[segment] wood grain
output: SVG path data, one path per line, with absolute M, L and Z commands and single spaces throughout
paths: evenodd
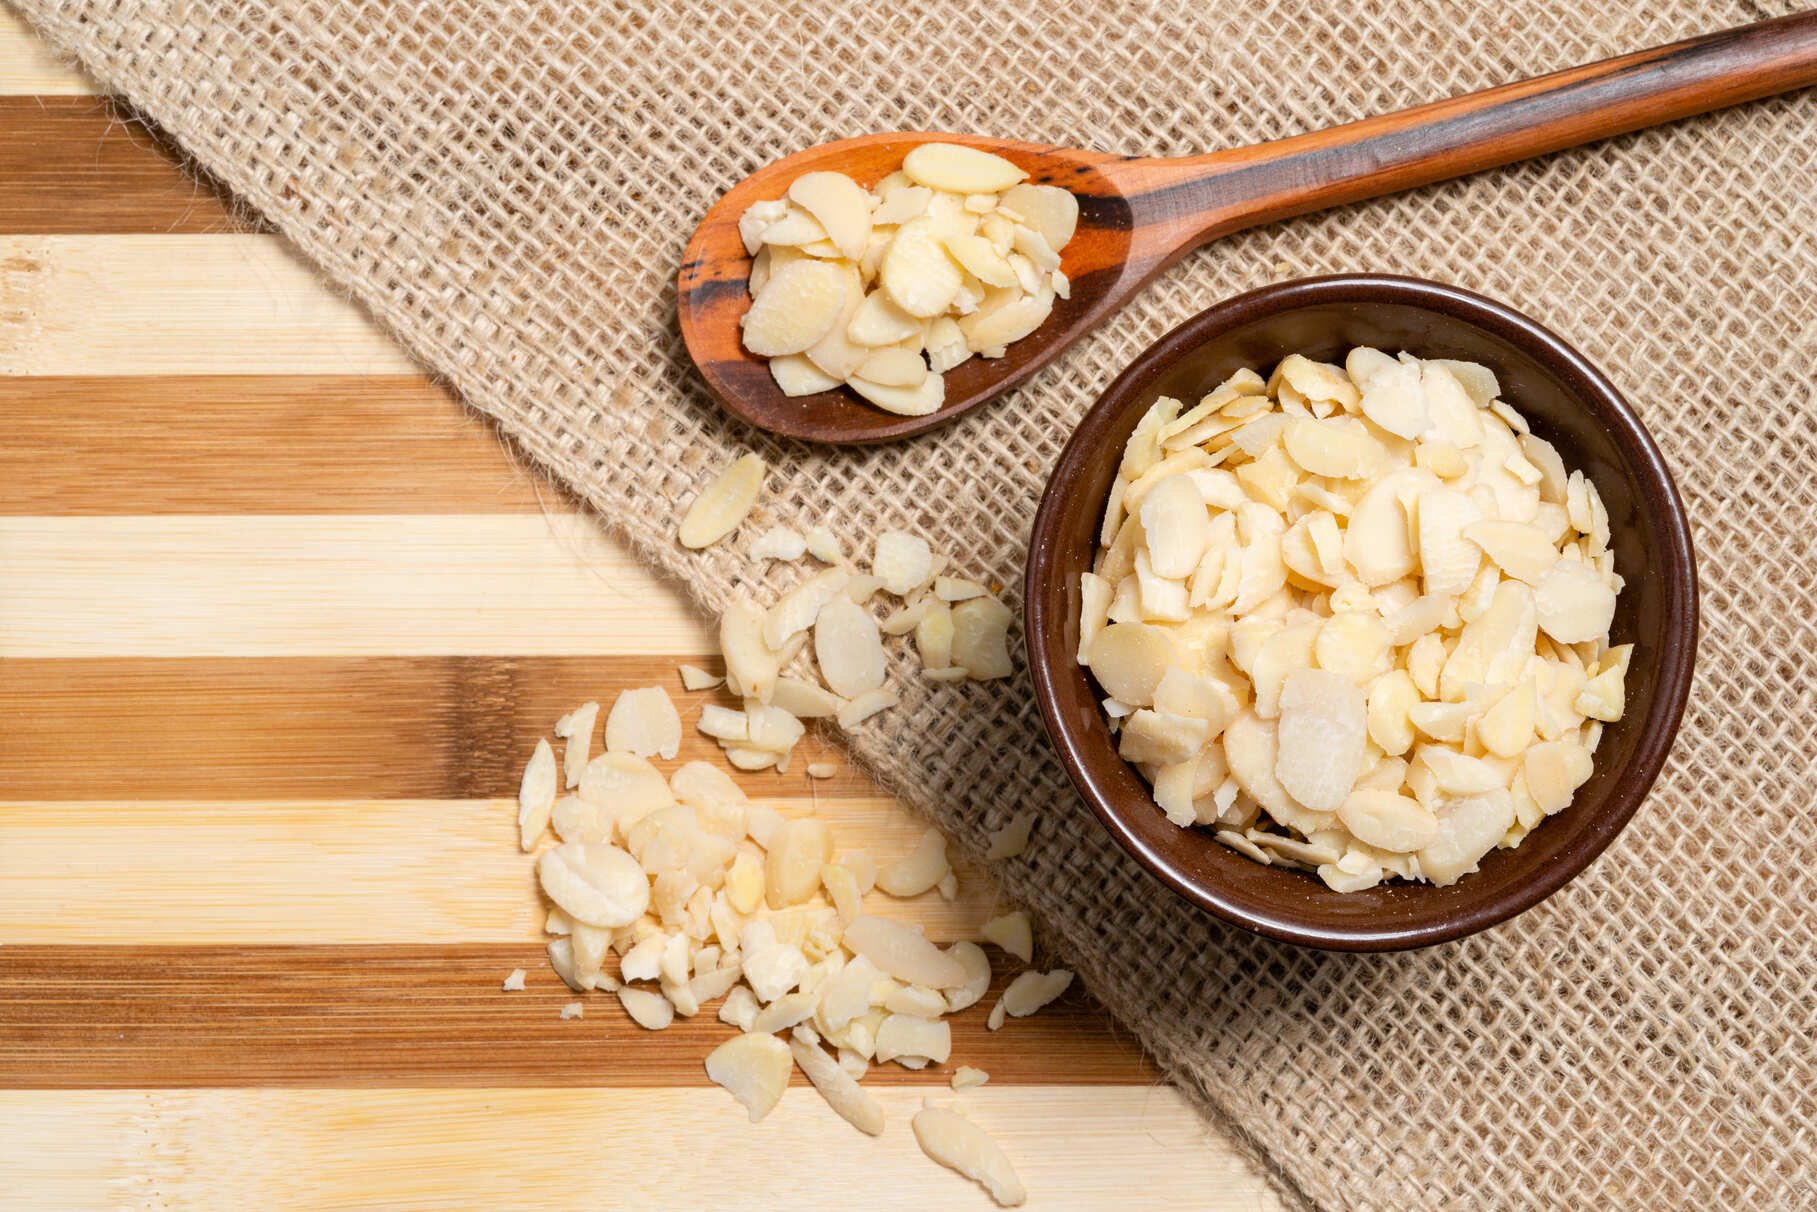
M 47 45 L 36 38 L 10 8 L 0 3 L 0 95 L 53 96 L 94 94 L 99 90 L 84 73 L 55 54 Z
M 629 1087 L 707 1085 L 701 1058 L 734 1032 L 711 1009 L 654 1033 L 632 1023 L 611 994 L 575 995 L 550 972 L 541 944 L 509 946 L 156 947 L 8 947 L 0 952 L 0 1027 L 19 1041 L 0 1055 L 0 1087 L 211 1086 L 329 1083 L 345 1086 L 417 1084 Z M 955 1055 L 1006 1084 L 1059 1083 L 1082 1086 L 1143 1083 L 1159 1076 L 1133 1043 L 1110 1028 L 1101 1011 L 1075 989 L 1036 1015 L 990 1032 L 984 1020 L 1009 977 L 1010 960 L 984 1001 L 950 1018 Z M 950 1079 L 952 1064 L 917 1072 L 882 1064 L 865 1081 L 872 1086 L 941 1086 Z M 514 995 L 500 991 L 503 978 L 515 968 L 526 969 L 527 989 Z M 559 1008 L 580 997 L 587 1010 L 579 1021 L 559 1019 Z
M 881 1138 L 865 1138 L 840 1121 L 806 1088 L 792 1088 L 772 1117 L 755 1127 L 722 1091 L 690 1089 L 363 1090 L 251 1089 L 78 1091 L 0 1096 L 0 1138 L 15 1148 L 0 1157 L 0 1174 L 16 1176 L 17 1208 L 167 1207 L 325 1210 L 660 1208 L 700 1210 L 798 1209 L 802 1212 L 995 1212 L 983 1190 L 922 1157 L 907 1126 L 926 1089 L 879 1089 L 890 1125 Z M 1262 1212 L 1279 1206 L 1249 1175 L 1229 1147 L 1210 1137 L 1176 1093 L 1165 1087 L 1000 1087 L 994 1083 L 963 1096 L 966 1107 L 1012 1156 L 1039 1212 Z
M 421 369 L 357 305 L 323 288 L 315 271 L 274 235 L 223 234 L 215 235 L 0 235 L 0 348 L 0 375 L 415 374 Z
M 250 375 L 0 378 L 0 515 L 440 513 L 536 513 L 571 509 L 570 498 L 515 457 L 496 427 L 426 376 Z
M 0 234 L 200 233 L 260 230 L 261 219 L 234 200 L 228 190 L 199 170 L 186 167 L 173 140 L 112 99 L 89 97 L 0 97 Z
M 517 468 L 495 438 L 274 239 L 231 231 L 232 209 L 102 101 L 82 74 L 58 64 L 0 5 L 0 94 L 34 94 L 0 106 L 0 509 L 0 653 L 0 689 L 0 796 L 0 834 L 0 1087 L 39 1086 L 0 1094 L 0 1209 L 154 1206 L 295 1208 L 574 1207 L 990 1208 L 980 1190 L 923 1158 L 906 1124 L 924 1093 L 944 1094 L 943 1073 L 880 1072 L 871 1080 L 893 1123 L 880 1141 L 854 1134 L 803 1088 L 758 1127 L 702 1077 L 701 1056 L 727 1030 L 709 1019 L 648 1035 L 598 998 L 579 1023 L 555 1017 L 569 997 L 543 965 L 527 859 L 509 843 L 509 799 L 532 738 L 581 698 L 674 679 L 674 659 L 699 641 L 608 654 L 561 652 L 560 628 L 583 647 L 630 649 L 639 629 L 683 626 L 676 595 L 601 542 L 614 582 L 586 594 L 553 532 L 511 528 L 570 508 Z M 956 1060 L 990 1068 L 993 1082 L 964 1100 L 1013 1154 L 1040 1208 L 1273 1208 L 1257 1178 L 1077 992 L 1037 1017 L 985 1032 L 982 1005 L 959 1018 Z M 795 773 L 740 777 L 784 812 L 826 815 L 847 843 L 905 847 L 919 823 L 854 772 L 814 784 Z M 990 889 L 968 871 L 955 906 L 928 897 L 894 908 L 944 938 L 972 932 Z M 415 550 L 423 584 L 395 587 L 434 602 L 410 635 L 381 589 L 384 562 Z M 482 635 L 447 603 L 522 603 L 521 574 L 568 586 Z M 437 515 L 494 515 L 446 563 L 426 559 Z M 542 650 L 410 657 L 382 650 L 385 633 L 422 646 Z M 504 996 L 497 983 L 512 966 L 529 971 L 530 992 Z M 329 570 L 355 567 L 366 611 Z M 296 596 L 280 601 L 269 578 L 287 576 Z
M 707 653 L 715 647 L 702 620 L 680 592 L 633 558 L 589 517 L 570 514 L 316 516 L 0 517 L 0 545 L 12 566 L 0 589 L 0 657 L 388 655 Z M 661 683 L 677 683 L 672 667 Z
M 546 908 L 533 875 L 534 858 L 515 845 L 516 800 L 375 800 L 267 801 L 0 801 L 0 937 L 13 944 L 210 946 L 231 943 L 390 945 L 542 942 Z M 841 853 L 864 849 L 882 864 L 910 852 L 927 825 L 907 807 L 882 795 L 821 796 L 816 788 L 759 800 L 789 817 L 813 815 L 832 826 Z M 936 939 L 978 938 L 981 925 L 1000 910 L 990 876 L 954 852 L 960 894 L 951 903 L 932 893 L 900 901 L 876 891 L 866 900 L 874 911 L 915 923 Z
M 607 706 L 620 689 L 664 684 L 683 710 L 684 734 L 679 760 L 721 760 L 717 744 L 693 731 L 692 719 L 705 695 L 680 691 L 673 656 L 546 657 L 190 658 L 11 659 L 0 662 L 0 700 L 8 726 L 0 729 L 0 787 L 13 800 L 487 799 L 515 796 L 527 755 L 561 715 L 590 698 Z M 844 766 L 833 780 L 808 780 L 803 769 L 817 752 L 809 740 L 789 773 L 740 774 L 739 781 L 752 796 L 876 795 L 870 783 Z

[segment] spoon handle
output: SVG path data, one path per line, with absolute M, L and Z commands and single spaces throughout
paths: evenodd
M 1769 20 L 1275 142 L 1188 158 L 1128 160 L 1101 165 L 1130 198 L 1135 256 L 1151 273 L 1212 238 L 1263 223 L 1413 188 L 1817 83 L 1817 10 Z

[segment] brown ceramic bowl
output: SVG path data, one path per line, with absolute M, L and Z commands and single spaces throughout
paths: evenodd
M 1032 532 L 1026 582 L 1026 633 L 1034 685 L 1047 729 L 1072 780 L 1114 837 L 1166 885 L 1196 905 L 1253 932 L 1298 944 L 1348 951 L 1393 951 L 1453 940 L 1506 920 L 1539 902 L 1585 868 L 1623 828 L 1650 789 L 1672 743 L 1690 687 L 1697 633 L 1697 587 L 1687 519 L 1667 466 L 1634 412 L 1605 377 L 1555 334 L 1510 308 L 1464 290 L 1420 279 L 1357 275 L 1296 280 L 1240 295 L 1195 316 L 1141 354 L 1087 413 L 1054 468 Z M 1627 683 L 1626 715 L 1602 734 L 1593 775 L 1567 809 L 1539 825 L 1517 849 L 1491 851 L 1477 872 L 1446 888 L 1396 882 L 1359 892 L 1336 894 L 1311 874 L 1261 866 L 1221 845 L 1204 829 L 1180 829 L 1165 820 L 1141 777 L 1118 756 L 1099 704 L 1103 692 L 1076 661 L 1080 573 L 1089 569 L 1105 501 L 1127 436 L 1157 395 L 1193 401 L 1242 366 L 1266 373 L 1290 351 L 1331 361 L 1355 345 L 1480 362 L 1496 370 L 1506 399 L 1595 483 L 1610 513 L 1617 569 L 1626 580 L 1613 625 L 1613 642 L 1636 645 Z

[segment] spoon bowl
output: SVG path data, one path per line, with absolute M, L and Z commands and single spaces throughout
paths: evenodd
M 1252 226 L 1455 177 L 1707 111 L 1817 83 L 1817 11 L 1762 22 L 1271 143 L 1184 158 L 1140 158 L 969 135 L 910 132 L 868 135 L 809 148 L 766 166 L 734 187 L 711 207 L 686 247 L 678 281 L 678 311 L 683 338 L 711 393 L 729 412 L 781 436 L 828 443 L 867 444 L 903 438 L 941 426 L 1020 384 L 1127 300 L 1176 259 L 1213 238 Z M 1079 227 L 1060 257 L 1072 290 L 1035 332 L 1009 346 L 1003 359 L 972 358 L 946 374 L 946 402 L 934 413 L 910 418 L 882 411 L 844 388 L 794 399 L 781 394 L 763 359 L 742 349 L 739 320 L 751 303 L 746 284 L 751 266 L 736 224 L 751 203 L 782 198 L 795 178 L 812 171 L 841 171 L 867 187 L 896 169 L 915 145 L 936 140 L 991 151 L 1028 171 L 1030 181 L 1067 188 L 1080 200 Z
M 904 132 L 863 136 L 813 147 L 785 158 L 739 183 L 710 209 L 685 250 L 679 282 L 679 308 L 683 338 L 710 391 L 724 407 L 761 428 L 787 436 L 818 442 L 868 444 L 901 438 L 938 427 L 1027 379 L 1133 293 L 1122 288 L 1131 266 L 1132 209 L 1117 182 L 1101 169 L 1119 158 L 1099 153 L 958 134 Z M 971 358 L 945 374 L 946 401 L 938 411 L 922 416 L 896 416 L 862 401 L 846 387 L 803 397 L 786 397 L 771 378 L 766 359 L 750 353 L 740 343 L 738 321 L 752 301 L 746 286 L 752 263 L 738 230 L 738 219 L 752 203 L 783 197 L 791 181 L 812 171 L 842 171 L 867 189 L 898 168 L 909 151 L 926 142 L 960 143 L 998 154 L 1028 172 L 1028 182 L 1062 187 L 1077 196 L 1081 212 L 1074 236 L 1061 253 L 1061 268 L 1070 281 L 1070 299 L 1056 299 L 1053 312 L 1034 334 L 1009 346 L 1003 359 Z

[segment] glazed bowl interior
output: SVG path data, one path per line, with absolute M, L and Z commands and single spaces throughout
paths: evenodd
M 1697 627 L 1696 581 L 1688 531 L 1679 497 L 1659 452 L 1619 393 L 1578 354 L 1545 328 L 1503 306 L 1457 288 L 1414 279 L 1355 276 L 1290 282 L 1237 297 L 1200 314 L 1145 351 L 1087 413 L 1053 471 L 1031 538 L 1026 594 L 1030 662 L 1045 723 L 1071 778 L 1112 834 L 1163 882 L 1190 901 L 1242 927 L 1285 941 L 1338 950 L 1392 950 L 1452 940 L 1507 919 L 1538 902 L 1588 865 L 1630 819 L 1657 775 L 1675 733 L 1690 682 Z M 1164 819 L 1143 779 L 1118 756 L 1101 708 L 1102 692 L 1076 660 L 1080 574 L 1091 569 L 1101 517 L 1125 441 L 1152 401 L 1165 394 L 1192 404 L 1239 368 L 1255 368 L 1265 375 L 1289 352 L 1335 362 L 1355 345 L 1484 363 L 1496 372 L 1505 399 L 1595 483 L 1608 509 L 1617 571 L 1625 580 L 1612 629 L 1612 643 L 1634 643 L 1624 718 L 1603 731 L 1592 776 L 1565 810 L 1537 826 L 1518 848 L 1490 852 L 1477 872 L 1444 889 L 1396 881 L 1341 895 L 1308 873 L 1262 866 L 1217 843 L 1206 828 L 1180 829 Z

